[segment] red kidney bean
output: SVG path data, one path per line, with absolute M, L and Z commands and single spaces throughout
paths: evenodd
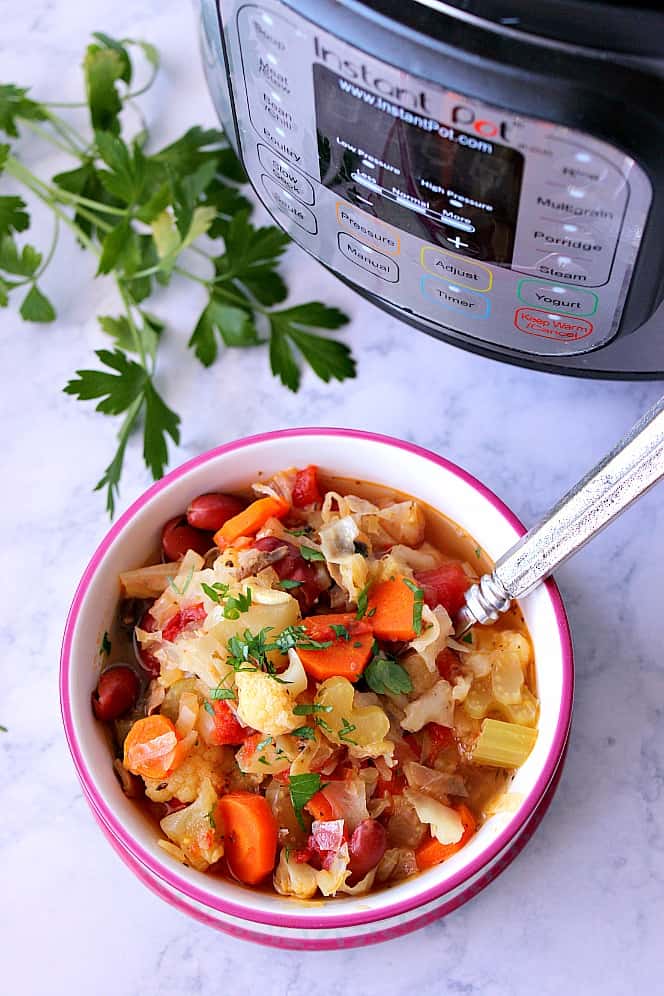
M 162 545 L 165 557 L 169 561 L 175 561 L 181 559 L 190 548 L 203 557 L 213 544 L 211 536 L 206 533 L 192 527 L 184 516 L 177 516 L 165 523 L 162 532 Z
M 299 603 L 302 612 L 308 611 L 318 599 L 322 589 L 318 581 L 318 575 L 316 567 L 303 559 L 296 545 L 273 536 L 267 536 L 255 541 L 254 548 L 265 551 L 271 551 L 279 547 L 286 546 L 287 552 L 284 557 L 272 564 L 280 580 L 292 580 L 302 582 L 298 587 L 289 589 L 289 594 L 293 595 Z
M 189 504 L 186 515 L 189 525 L 198 529 L 216 532 L 229 519 L 241 512 L 246 506 L 246 502 L 236 496 L 220 493 L 209 493 L 200 495 Z
M 362 821 L 356 828 L 352 835 L 349 845 L 350 861 L 349 865 L 353 881 L 359 881 L 373 868 L 377 865 L 384 855 L 387 845 L 387 836 L 385 828 L 376 820 L 370 818 Z
M 139 692 L 139 681 L 135 672 L 127 666 L 116 666 L 108 669 L 101 674 L 96 690 L 92 695 L 92 708 L 97 719 L 105 722 L 117 719 L 134 706 Z

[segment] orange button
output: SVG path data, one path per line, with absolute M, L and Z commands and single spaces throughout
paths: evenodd
M 400 251 L 400 238 L 396 231 L 376 219 L 344 201 L 337 201 L 336 206 L 336 213 L 339 224 L 366 245 L 392 255 L 398 255 Z
M 551 313 L 533 308 L 522 307 L 516 310 L 514 317 L 514 324 L 517 329 L 528 334 L 552 340 L 567 341 L 576 341 L 588 337 L 593 331 L 594 327 L 592 323 L 582 318 L 577 318 Z

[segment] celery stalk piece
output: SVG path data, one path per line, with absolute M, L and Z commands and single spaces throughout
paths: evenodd
M 477 763 L 497 767 L 512 769 L 521 766 L 528 757 L 537 739 L 537 733 L 535 729 L 493 719 L 485 719 L 482 724 L 481 731 L 471 753 L 472 760 Z

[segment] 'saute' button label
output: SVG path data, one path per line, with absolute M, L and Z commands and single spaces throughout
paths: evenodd
M 358 239 L 371 247 L 393 255 L 400 254 L 400 238 L 394 230 L 376 219 L 343 201 L 338 201 L 336 205 L 336 213 L 338 222 L 340 226 L 351 232 Z
M 514 317 L 514 324 L 517 329 L 528 334 L 552 340 L 567 341 L 576 341 L 588 337 L 593 331 L 594 325 L 585 319 L 551 313 L 533 308 L 523 307 L 516 310 Z
M 487 292 L 491 289 L 493 282 L 493 274 L 489 267 L 482 264 L 471 262 L 460 256 L 432 246 L 424 246 L 421 251 L 421 264 L 424 270 L 455 283 L 482 293 Z

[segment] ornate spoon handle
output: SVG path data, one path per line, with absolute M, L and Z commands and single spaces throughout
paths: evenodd
M 456 627 L 457 634 L 464 633 L 472 624 L 493 622 L 508 609 L 512 600 L 528 593 L 664 476 L 664 398 L 660 398 L 608 455 L 556 504 L 554 508 L 516 544 L 499 559 L 493 573 L 485 575 L 466 592 L 466 603 L 457 616 Z

